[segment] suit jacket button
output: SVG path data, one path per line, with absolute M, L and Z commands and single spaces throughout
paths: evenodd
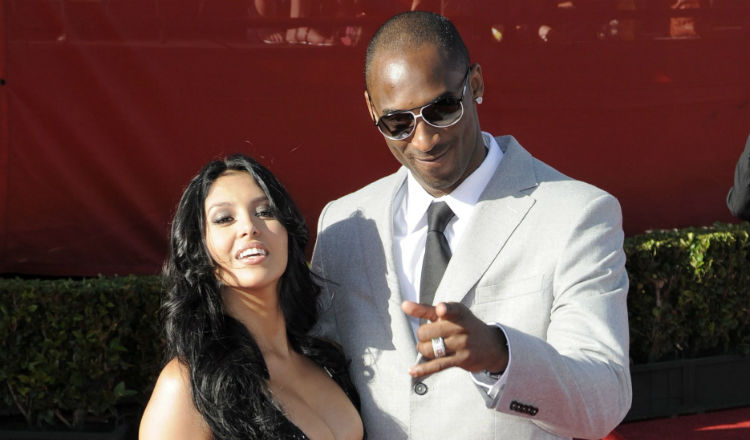
M 428 387 L 424 384 L 425 383 L 419 382 L 414 385 L 414 392 L 419 395 L 423 395 L 427 393 L 428 389 Z

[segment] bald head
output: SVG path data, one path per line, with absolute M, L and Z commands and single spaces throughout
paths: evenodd
M 371 69 L 374 59 L 380 54 L 398 52 L 403 53 L 415 50 L 426 44 L 434 45 L 440 50 L 449 68 L 463 70 L 471 63 L 468 51 L 455 27 L 447 18 L 434 13 L 422 11 L 411 11 L 399 14 L 386 21 L 378 30 L 371 39 L 367 49 L 365 65 L 365 77 L 366 87 L 370 86 Z

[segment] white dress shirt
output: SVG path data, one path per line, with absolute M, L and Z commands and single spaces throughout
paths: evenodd
M 474 213 L 476 203 L 500 164 L 503 153 L 493 136 L 486 132 L 482 132 L 484 144 L 488 151 L 480 166 L 449 194 L 435 199 L 419 183 L 409 171 L 406 185 L 401 187 L 395 197 L 394 229 L 394 253 L 402 299 L 419 302 L 418 295 L 421 279 L 421 272 L 427 234 L 427 222 L 426 213 L 430 203 L 442 201 L 446 202 L 455 215 L 448 224 L 444 232 L 451 250 L 455 249 Z M 483 373 L 472 374 L 476 383 L 486 388 L 491 395 L 497 394 L 504 383 L 504 374 L 498 381 Z M 414 334 L 419 326 L 418 318 L 409 317 Z M 502 328 L 498 323 L 489 323 Z

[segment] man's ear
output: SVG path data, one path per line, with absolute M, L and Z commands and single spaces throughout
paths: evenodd
M 477 97 L 482 97 L 484 92 L 484 84 L 481 66 L 476 62 L 470 75 L 470 80 L 469 80 L 472 92 L 472 100 L 476 100 Z
M 365 90 L 364 93 L 365 100 L 366 102 L 366 106 L 373 122 L 377 120 L 376 116 L 374 113 L 374 107 L 370 99 L 369 94 L 367 90 Z

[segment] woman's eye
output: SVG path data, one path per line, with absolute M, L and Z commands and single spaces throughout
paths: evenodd
M 229 215 L 222 215 L 218 216 L 213 219 L 213 223 L 218 224 L 222 224 L 231 222 L 233 219 L 233 217 Z
M 275 215 L 273 211 L 270 207 L 262 207 L 264 208 L 260 208 L 257 210 L 255 215 L 260 218 L 275 218 Z

